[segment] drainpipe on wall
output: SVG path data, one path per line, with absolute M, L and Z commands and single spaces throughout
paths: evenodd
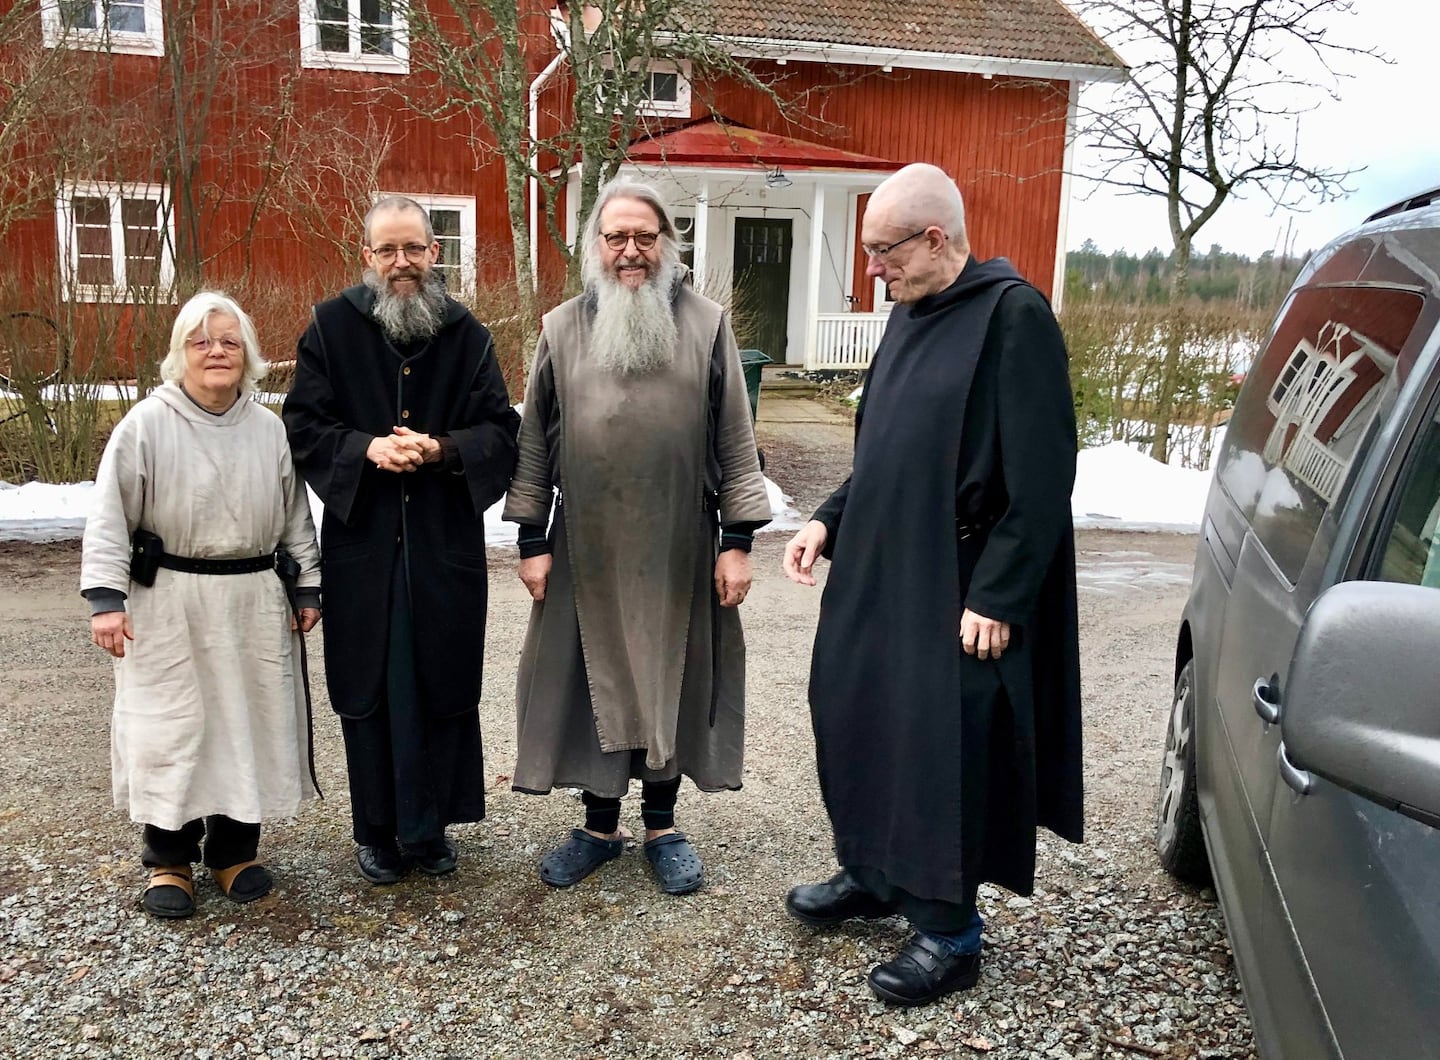
M 531 172 L 528 178 L 529 190 L 529 232 L 530 244 L 529 253 L 532 278 L 532 292 L 538 289 L 538 247 L 539 233 L 538 178 L 534 175 L 538 165 L 538 153 L 536 146 L 538 139 L 538 97 L 544 86 L 559 68 L 564 59 L 564 51 L 556 55 L 529 85 L 528 133 L 530 140 L 529 165 Z

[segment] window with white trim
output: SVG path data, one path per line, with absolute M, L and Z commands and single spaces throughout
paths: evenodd
M 436 269 L 445 277 L 448 291 L 454 296 L 473 296 L 476 282 L 476 203 L 473 197 L 439 195 L 422 195 L 404 192 L 384 192 L 377 199 L 393 195 L 403 195 L 413 200 L 426 210 L 430 217 L 435 239 L 440 249 Z
M 57 200 L 57 230 L 60 246 L 61 280 L 66 297 L 75 301 L 137 301 L 169 290 L 173 280 L 173 243 L 164 212 L 164 187 L 156 185 L 131 185 L 84 183 L 63 188 Z
M 408 25 L 408 0 L 300 0 L 301 65 L 307 68 L 332 68 L 403 74 L 409 72 Z
M 161 0 L 40 0 L 43 40 L 47 47 L 62 46 L 127 54 L 162 55 L 164 42 Z
M 648 64 L 648 68 L 639 86 L 641 98 L 637 110 L 640 115 L 659 117 L 691 117 L 691 77 L 692 64 L 687 60 L 653 60 Z M 603 91 L 597 102 L 597 108 L 602 107 L 607 96 Z

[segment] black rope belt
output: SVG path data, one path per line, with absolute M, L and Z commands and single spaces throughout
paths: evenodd
M 167 553 L 160 553 L 158 566 L 181 572 L 214 575 L 226 575 L 258 572 L 275 569 L 276 561 L 274 553 L 256 556 L 231 559 L 209 559 L 182 557 Z

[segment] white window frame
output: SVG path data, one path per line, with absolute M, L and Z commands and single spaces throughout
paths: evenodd
M 659 73 L 673 73 L 677 75 L 677 86 L 676 99 L 672 101 L 648 99 L 640 106 L 640 113 L 648 116 L 663 117 L 690 117 L 692 113 L 692 98 L 691 79 L 692 65 L 689 60 L 674 60 L 660 59 L 649 62 L 647 77 Z
M 669 117 L 688 118 L 692 116 L 692 87 L 691 83 L 692 63 L 688 60 L 655 59 L 648 62 L 646 71 L 647 77 L 659 73 L 675 73 L 677 77 L 677 98 L 673 101 L 656 100 L 648 97 L 637 105 L 636 114 L 646 117 Z M 597 112 L 601 111 L 608 101 L 603 93 L 597 101 Z M 604 61 L 608 70 L 611 59 L 607 56 Z M 620 114 L 620 108 L 617 104 L 613 111 Z
M 317 0 L 300 0 L 299 9 L 300 52 L 302 69 L 339 69 L 404 75 L 410 71 L 407 3 L 396 0 L 392 15 L 393 55 L 378 55 L 363 53 L 361 49 L 360 16 L 360 0 L 347 0 L 349 19 L 348 33 L 349 51 L 345 53 L 321 50 Z
M 139 290 L 154 291 L 161 299 L 171 300 L 173 296 L 174 272 L 174 239 L 173 218 L 168 215 L 166 189 L 163 185 L 78 182 L 60 188 L 56 201 L 61 287 L 66 300 L 76 302 L 126 302 L 134 292 L 129 287 L 125 273 L 124 232 L 121 199 L 146 199 L 154 203 L 156 214 L 156 227 L 160 241 L 158 287 Z M 107 199 L 110 206 L 110 217 L 112 282 L 107 285 L 78 283 L 79 249 L 75 233 L 72 199 L 77 196 Z
M 109 30 L 104 0 L 94 0 L 100 24 L 95 30 L 63 26 L 61 18 L 61 0 L 40 0 L 43 44 L 47 47 L 68 47 L 86 50 L 106 51 L 119 54 L 162 56 L 164 48 L 162 0 L 143 0 L 146 29 L 142 32 Z
M 477 206 L 475 197 L 393 191 L 379 192 L 375 198 L 376 202 L 391 196 L 401 196 L 411 199 L 428 212 L 434 209 L 457 211 L 460 216 L 460 260 L 459 265 L 460 289 L 452 294 L 473 299 L 476 287 Z

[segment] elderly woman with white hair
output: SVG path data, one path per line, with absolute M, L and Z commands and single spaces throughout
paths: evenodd
M 191 863 L 201 859 L 227 897 L 245 903 L 269 894 L 274 879 L 256 859 L 262 820 L 290 816 L 315 793 L 300 636 L 319 620 L 319 553 L 303 484 L 293 468 L 284 428 L 278 416 L 247 398 L 266 369 L 253 323 L 234 300 L 222 294 L 203 291 L 181 307 L 160 372 L 165 381 L 116 425 L 101 461 L 83 541 L 81 592 L 91 604 L 92 640 L 113 656 L 116 687 L 111 731 L 114 803 L 143 826 L 143 862 L 150 872 L 141 905 L 157 917 L 184 917 L 195 911 Z

